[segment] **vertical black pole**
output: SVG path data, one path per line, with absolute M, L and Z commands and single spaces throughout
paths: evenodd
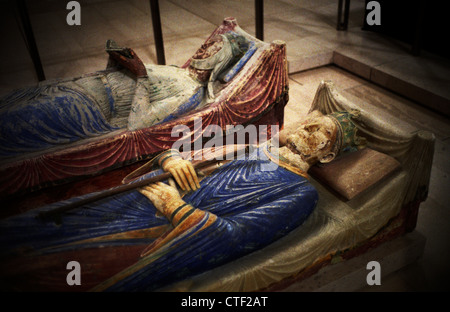
M 339 0 L 338 5 L 338 9 L 337 26 L 337 30 L 347 30 L 348 26 L 350 0 Z M 342 18 L 343 7 L 343 2 L 345 1 L 344 13 L 343 14 L 344 15 Z
M 30 20 L 28 12 L 26 5 L 25 0 L 18 0 L 17 3 L 24 32 L 26 37 L 25 40 L 31 57 L 34 65 L 37 76 L 39 81 L 45 80 L 44 72 L 38 50 L 35 39 Z
M 263 0 L 255 0 L 255 14 L 256 38 L 257 38 L 263 41 L 264 39 L 264 5 Z
M 156 50 L 157 58 L 157 63 L 160 65 L 165 65 L 166 63 L 165 59 L 164 46 L 162 32 L 160 15 L 159 4 L 158 0 L 150 0 L 152 23 Z
M 350 1 L 351 0 L 344 0 L 346 1 L 345 5 L 344 14 L 344 25 L 346 31 L 348 27 L 349 14 L 350 2 Z

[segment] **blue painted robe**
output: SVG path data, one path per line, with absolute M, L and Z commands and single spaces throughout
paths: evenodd
M 131 291 L 154 290 L 174 282 L 216 267 L 262 248 L 284 236 L 304 222 L 312 212 L 318 200 L 318 194 L 311 184 L 304 177 L 278 166 L 272 171 L 261 171 L 262 166 L 268 162 L 262 155 L 262 147 L 243 160 L 234 160 L 221 167 L 201 181 L 201 188 L 184 196 L 184 200 L 197 209 L 204 211 L 197 223 L 160 246 L 154 251 L 136 260 L 132 265 L 98 286 L 97 290 L 116 291 Z M 125 239 L 113 239 L 97 241 L 89 239 L 136 230 L 140 231 L 165 225 L 169 222 L 164 216 L 158 216 L 156 209 L 149 200 L 137 191 L 130 191 L 66 212 L 62 217 L 62 225 L 57 225 L 52 222 L 45 223 L 35 218 L 39 211 L 51 208 L 47 207 L 2 220 L 0 224 L 1 234 L 1 255 L 28 250 L 35 253 L 35 257 L 46 255 L 54 255 L 58 258 L 58 253 L 69 250 L 79 251 L 86 248 L 138 244 L 156 244 L 158 240 L 147 238 Z M 100 247 L 98 251 L 98 261 L 105 257 Z M 169 236 L 181 223 L 164 234 Z
M 188 74 L 186 69 L 170 66 L 146 65 L 148 76 L 139 81 L 126 70 L 112 72 L 105 71 L 83 77 L 15 90 L 0 98 L 0 159 L 13 157 L 75 142 L 80 140 L 99 136 L 118 129 L 126 128 L 134 130 L 173 120 L 207 103 L 204 98 L 206 86 Z M 233 52 L 217 74 L 221 74 L 220 79 L 228 82 L 239 72 L 256 50 L 255 44 L 230 31 L 227 36 L 240 43 L 233 43 Z M 137 100 L 140 96 L 146 100 Z
M 128 125 L 128 118 L 133 106 L 133 100 L 137 87 L 137 80 L 129 75 L 126 70 L 112 72 L 100 72 L 95 75 L 40 86 L 18 89 L 0 98 L 0 159 L 43 150 L 106 134 L 118 129 L 126 129 Z M 142 78 L 142 84 L 150 105 L 153 106 L 153 113 L 158 115 L 162 123 L 164 118 L 176 118 L 197 107 L 202 102 L 204 90 L 202 85 L 187 75 L 185 70 L 175 67 L 151 65 L 147 68 L 149 78 Z M 157 123 L 157 117 L 148 126 Z M 158 70 L 164 70 L 163 75 L 158 74 Z M 188 91 L 185 86 L 190 86 Z

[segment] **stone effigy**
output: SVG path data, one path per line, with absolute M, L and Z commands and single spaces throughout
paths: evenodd
M 214 100 L 213 84 L 221 74 L 226 74 L 248 51 L 247 60 L 255 50 L 253 43 L 242 36 L 232 31 L 210 39 L 193 57 L 189 67 L 183 68 L 172 66 L 144 65 L 130 48 L 117 48 L 113 41 L 108 41 L 106 50 L 110 53 L 121 53 L 128 56 L 118 57 L 119 62 L 126 58 L 124 65 L 130 67 L 66 81 L 53 83 L 17 90 L 1 99 L 0 121 L 2 137 L 0 139 L 0 157 L 6 158 L 39 151 L 107 133 L 124 128 L 132 131 L 148 127 L 174 119 L 195 109 L 203 107 Z M 140 72 L 132 73 L 134 68 L 139 68 Z
M 367 147 L 336 159 L 318 167 L 329 167 L 325 170 L 313 166 L 310 171 L 310 181 L 318 192 L 319 199 L 316 207 L 305 222 L 282 238 L 262 249 L 220 267 L 162 288 L 166 291 L 295 291 L 296 284 L 313 275 L 323 267 L 359 256 L 386 242 L 415 230 L 420 203 L 426 199 L 428 190 L 434 150 L 434 134 L 403 122 L 385 110 L 343 92 L 330 81 L 324 81 L 319 85 L 310 112 L 317 110 L 324 114 L 342 111 L 360 110 L 361 115 L 355 122 L 359 135 L 367 139 Z M 388 161 L 392 164 L 398 162 L 399 166 L 378 166 L 379 160 Z M 355 196 L 351 188 L 358 184 L 364 185 L 365 189 L 360 188 Z M 365 170 L 355 174 L 353 170 L 355 165 L 353 161 L 357 161 L 357 167 Z M 373 184 L 373 173 L 382 179 Z M 326 174 L 339 174 L 340 180 Z M 373 162 L 373 155 L 383 155 Z M 344 181 L 355 181 L 348 186 Z M 370 158 L 361 158 L 368 154 Z M 390 167 L 390 173 L 384 171 Z M 347 163 L 346 167 L 341 163 Z
M 433 151 L 433 135 L 404 125 L 393 117 L 358 100 L 350 101 L 337 92 L 330 83 L 323 83 L 318 89 L 312 108 L 322 113 L 312 112 L 311 118 L 293 132 L 287 129 L 280 133 L 280 149 L 269 142 L 252 151 L 247 158 L 234 160 L 200 173 L 198 182 L 192 172 L 190 162 L 180 157 L 178 151 L 166 151 L 149 163 L 163 167 L 147 175 L 158 175 L 164 171 L 177 171 L 180 191 L 167 184 L 154 184 L 141 189 L 103 199 L 63 213 L 59 224 L 39 219 L 39 214 L 59 207 L 66 203 L 59 203 L 4 219 L 0 224 L 2 232 L 2 279 L 4 288 L 68 290 L 66 263 L 74 259 L 86 264 L 82 272 L 83 283 L 77 290 L 108 290 L 235 291 L 280 290 L 325 265 L 365 252 L 365 248 L 370 248 L 414 229 L 418 206 L 426 197 Z M 333 166 L 332 159 L 339 155 L 339 161 L 355 154 L 341 154 L 347 149 L 361 145 L 367 139 L 367 147 L 397 160 L 402 167 L 350 199 L 340 199 L 330 188 L 340 193 L 341 186 L 321 184 L 305 174 L 306 170 L 319 160 Z M 266 163 L 277 163 L 275 170 L 261 170 Z M 348 113 L 356 109 L 361 113 L 358 119 L 350 118 Z M 347 181 L 345 166 L 339 174 Z M 361 140 L 353 135 L 356 131 L 366 139 Z M 355 179 L 364 182 L 364 175 L 359 174 Z M 371 159 L 360 168 L 370 167 Z
M 112 61 L 109 69 L 77 78 L 46 82 L 36 86 L 15 91 L 2 98 L 0 106 L 0 152 L 1 166 L 0 193 L 10 195 L 19 191 L 39 189 L 45 186 L 64 183 L 80 177 L 97 174 L 147 158 L 171 147 L 178 138 L 170 135 L 176 125 L 181 124 L 193 129 L 195 118 L 203 118 L 205 128 L 210 124 L 218 125 L 224 129 L 226 125 L 250 124 L 281 125 L 283 108 L 287 101 L 287 79 L 285 47 L 283 42 L 265 43 L 245 33 L 232 18 L 228 18 L 212 34 L 188 62 L 180 68 L 173 66 L 143 65 L 131 49 L 117 47 L 113 41 L 108 42 L 107 50 Z
M 2 244 L 6 261 L 1 267 L 7 268 L 14 263 L 16 276 L 8 269 L 4 273 L 13 287 L 32 287 L 57 289 L 65 284 L 47 281 L 46 274 L 55 282 L 54 271 L 76 253 L 78 261 L 96 270 L 84 270 L 82 288 L 88 290 L 130 291 L 154 290 L 229 262 L 260 249 L 281 238 L 305 222 L 316 206 L 318 194 L 306 178 L 309 167 L 319 161 L 324 163 L 332 161 L 337 155 L 349 148 L 361 148 L 363 140 L 356 135 L 356 129 L 352 121 L 355 113 L 340 112 L 324 116 L 320 114 L 313 115 L 292 132 L 280 134 L 283 147 L 279 147 L 270 141 L 253 150 L 245 159 L 232 160 L 199 181 L 190 161 L 183 159 L 177 150 L 168 150 L 151 161 L 173 175 L 183 193 L 179 194 L 177 187 L 160 182 L 141 189 L 113 196 L 83 206 L 61 215 L 61 224 L 35 219 L 36 213 L 49 208 L 43 208 L 3 220 L 0 225 L 4 234 Z M 130 246 L 135 252 L 138 245 L 141 249 L 138 256 L 134 252 L 113 260 L 115 253 L 128 253 Z M 264 170 L 263 165 L 273 161 L 277 166 L 271 170 Z M 34 283 L 29 276 L 41 276 Z M 99 266 L 105 274 L 100 279 Z M 21 250 L 30 250 L 21 256 Z

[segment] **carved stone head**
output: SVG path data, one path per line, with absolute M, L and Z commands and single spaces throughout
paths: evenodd
M 229 32 L 221 35 L 214 36 L 207 40 L 196 52 L 191 59 L 189 66 L 189 72 L 201 82 L 206 82 L 211 79 L 214 80 L 219 77 L 220 73 L 228 68 L 244 55 L 249 48 L 250 42 L 243 36 L 233 32 Z
M 317 112 L 318 113 L 311 114 L 308 119 L 301 123 L 297 129 L 287 137 L 287 147 L 293 152 L 300 155 L 304 161 L 311 165 L 319 161 L 322 162 L 328 162 L 334 159 L 336 155 L 333 149 L 338 133 L 338 128 L 331 118 L 324 116 Z
M 353 113 L 343 112 L 334 113 L 329 115 L 324 115 L 317 111 L 313 111 L 304 122 L 303 121 L 297 129 L 287 137 L 287 146 L 291 151 L 300 155 L 304 161 L 311 165 L 318 162 L 325 163 L 332 161 L 338 154 L 350 147 L 355 147 L 359 148 L 365 146 L 365 140 L 356 135 L 357 129 L 351 119 Z
M 216 63 L 216 59 L 212 57 L 222 50 L 224 44 L 222 36 L 214 36 L 200 47 L 193 56 L 191 62 L 189 66 L 189 70 L 193 76 L 195 76 L 199 81 L 203 82 L 207 82 Z

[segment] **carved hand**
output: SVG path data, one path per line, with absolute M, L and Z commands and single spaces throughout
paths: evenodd
M 162 165 L 163 170 L 171 173 L 182 190 L 188 190 L 186 191 L 195 190 L 200 188 L 198 177 L 192 164 L 189 160 L 185 160 L 180 157 L 176 156 L 172 156 L 163 162 Z
M 174 187 L 161 182 L 157 182 L 141 188 L 139 190 L 140 193 L 149 198 L 157 209 L 166 216 L 172 214 L 173 210 L 185 203 L 182 199 L 177 189 Z
M 141 60 L 132 49 L 126 48 L 125 49 L 125 50 L 129 56 L 129 57 L 126 56 L 116 51 L 108 51 L 109 55 L 116 61 L 123 66 L 128 69 L 139 78 L 141 77 L 145 77 L 147 76 L 147 72 L 145 66 Z

